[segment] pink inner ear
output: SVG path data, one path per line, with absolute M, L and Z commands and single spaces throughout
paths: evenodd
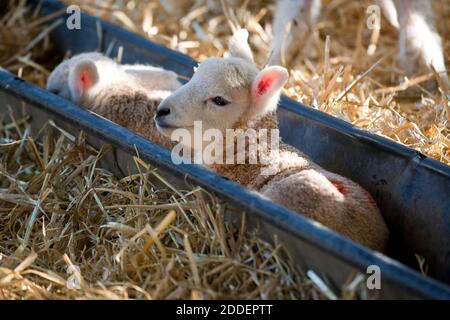
M 259 96 L 260 96 L 266 93 L 267 91 L 272 85 L 275 79 L 275 77 L 272 77 L 274 76 L 269 74 L 264 76 L 260 79 L 260 80 L 257 87 L 258 92 L 257 92 Z
M 89 70 L 85 69 L 81 71 L 79 81 L 81 92 L 85 92 L 86 91 L 93 86 L 93 80 Z

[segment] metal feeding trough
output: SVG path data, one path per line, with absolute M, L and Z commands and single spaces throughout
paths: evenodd
M 48 92 L 0 70 L 0 114 L 11 111 L 19 113 L 24 109 L 31 117 L 32 128 L 37 129 L 48 119 L 52 119 L 59 125 L 73 133 L 83 130 L 93 145 L 112 144 L 115 153 L 102 164 L 118 175 L 129 172 L 136 147 L 143 159 L 160 170 L 161 174 L 178 184 L 198 185 L 215 194 L 218 198 L 247 213 L 251 226 L 259 225 L 262 236 L 271 241 L 275 234 L 284 243 L 299 266 L 311 269 L 330 280 L 336 287 L 340 287 L 355 272 L 366 274 L 368 265 L 377 265 L 381 271 L 381 288 L 378 293 L 380 298 L 429 298 L 450 299 L 450 288 L 445 283 L 450 283 L 450 167 L 403 146 L 354 127 L 347 123 L 283 97 L 279 111 L 281 133 L 284 140 L 302 150 L 323 167 L 353 179 L 370 191 L 377 201 L 390 228 L 393 243 L 387 256 L 369 250 L 291 211 L 265 200 L 253 193 L 196 165 L 176 165 L 172 163 L 169 151 L 115 124 L 100 118 Z M 91 16 L 82 14 L 80 30 L 69 30 L 63 22 L 51 34 L 52 40 L 61 52 L 70 50 L 73 54 L 98 50 L 116 57 L 119 47 L 123 47 L 123 63 L 148 63 L 164 67 L 190 78 L 196 63 L 193 59 Z M 429 277 L 422 276 L 405 257 L 414 257 L 414 252 L 424 256 L 429 265 L 431 273 Z M 47 15 L 62 9 L 64 5 L 56 1 L 31 1 L 42 6 L 40 15 Z

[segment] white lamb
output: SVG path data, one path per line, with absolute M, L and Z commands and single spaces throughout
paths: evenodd
M 168 148 L 172 146 L 171 142 L 157 131 L 153 121 L 155 110 L 162 99 L 181 86 L 175 73 L 161 68 L 143 65 L 121 65 L 109 58 L 99 53 L 83 53 L 61 63 L 50 75 L 47 81 L 47 89 L 75 103 L 139 134 L 151 140 Z
M 439 74 L 444 81 L 449 81 L 446 71 L 442 42 L 434 24 L 433 11 L 430 0 L 377 0 L 376 2 L 387 19 L 399 32 L 398 47 L 399 45 L 398 58 L 399 63 L 409 76 L 417 71 L 419 65 L 432 66 Z M 289 65 L 297 54 L 303 47 L 308 36 L 311 32 L 311 26 L 316 22 L 320 12 L 321 0 L 278 0 L 273 21 L 273 39 L 271 51 L 270 65 Z
M 226 129 L 278 129 L 276 110 L 282 87 L 289 77 L 284 67 L 272 66 L 259 71 L 253 61 L 252 53 L 247 42 L 248 33 L 243 29 L 235 34 L 230 42 L 230 58 L 210 58 L 201 63 L 190 81 L 161 102 L 157 110 L 155 121 L 159 130 L 169 138 L 180 127 L 195 136 L 195 121 L 201 121 L 203 129 L 217 129 L 222 133 L 224 145 L 236 145 L 236 136 L 227 136 Z M 277 203 L 307 216 L 370 248 L 383 251 L 387 244 L 389 232 L 376 204 L 369 193 L 356 183 L 346 178 L 325 170 L 314 163 L 300 151 L 280 142 L 279 153 L 271 154 L 269 160 L 264 162 L 260 159 L 255 165 L 248 162 L 241 164 L 205 164 L 213 171 L 258 192 Z M 204 153 L 203 145 L 194 144 L 193 151 L 197 153 Z M 265 169 L 272 175 L 263 175 L 261 169 Z

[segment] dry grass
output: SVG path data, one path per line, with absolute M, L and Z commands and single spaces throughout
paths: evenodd
M 338 295 L 312 270 L 298 270 L 281 244 L 275 239 L 272 245 L 260 239 L 256 230 L 248 232 L 244 214 L 238 227 L 224 221 L 224 212 L 231 209 L 200 188 L 189 190 L 177 190 L 138 157 L 134 158 L 138 173 L 120 179 L 98 166 L 99 160 L 110 151 L 108 145 L 97 151 L 85 143 L 83 135 L 75 137 L 57 127 L 53 122 L 46 123 L 36 136 L 31 136 L 27 116 L 17 119 L 10 113 L 0 115 L 0 299 L 288 299 L 342 299 L 369 298 L 368 293 L 362 286 L 364 278 L 361 274 L 351 278 Z M 53 54 L 47 33 L 58 24 L 47 25 L 48 17 L 43 18 L 26 8 L 25 1 L 10 1 L 15 7 L 0 18 L 0 65 L 28 80 L 44 86 L 47 75 L 59 57 L 50 62 L 48 56 Z M 17 27 L 5 30 L 12 25 Z
M 53 47 L 48 36 L 49 32 L 61 24 L 63 19 L 49 25 L 48 21 L 61 13 L 46 17 L 39 16 L 39 12 L 31 9 L 26 6 L 26 1 L 22 0 L 4 1 L 0 4 L 0 67 L 5 69 L 29 81 L 33 82 L 42 87 L 45 87 L 47 77 L 56 64 L 60 62 L 61 58 L 53 52 Z M 7 10 L 2 11 L 2 6 L 7 7 Z
M 177 190 L 168 186 L 161 188 L 161 177 L 138 158 L 135 163 L 141 174 L 119 179 L 96 165 L 107 149 L 96 151 L 85 144 L 82 136 L 75 138 L 54 129 L 52 134 L 31 138 L 22 118 L 7 122 L 4 117 L 0 125 L 0 299 L 81 298 L 237 298 L 336 298 L 335 294 L 313 273 L 295 269 L 279 244 L 272 246 L 242 229 L 237 229 L 223 221 L 223 206 L 203 190 Z M 409 80 L 404 79 L 395 61 L 396 32 L 384 22 L 374 55 L 366 55 L 372 33 L 363 29 L 365 2 L 334 0 L 327 0 L 322 19 L 317 25 L 307 47 L 291 71 L 291 78 L 285 92 L 288 96 L 364 128 L 414 148 L 445 163 L 450 163 L 450 139 L 445 106 L 448 102 L 438 89 L 427 89 L 423 82 L 434 77 L 424 72 Z M 157 1 L 103 1 L 97 6 L 92 1 L 70 0 L 70 4 L 79 3 L 87 11 L 200 60 L 224 53 L 231 30 L 224 15 L 219 11 L 209 10 L 201 0 L 181 19 L 166 14 Z M 13 0 L 14 9 L 0 16 L 0 66 L 43 87 L 49 71 L 62 58 L 55 55 L 47 35 L 59 22 L 48 26 L 48 19 L 26 9 L 24 0 Z M 250 30 L 250 39 L 258 64 L 262 66 L 267 58 L 271 35 L 270 24 L 274 6 L 263 7 L 259 1 L 246 1 L 231 14 L 232 21 Z M 436 22 L 442 35 L 448 35 L 450 28 L 450 2 L 434 1 L 438 18 Z M 341 298 L 367 297 L 360 285 L 364 278 L 357 275 L 340 294 Z M 446 57 L 450 51 L 450 39 L 444 37 Z M 325 45 L 327 34 L 330 46 Z
M 333 115 L 360 127 L 403 144 L 445 163 L 450 164 L 450 129 L 446 107 L 450 109 L 449 97 L 434 85 L 434 74 L 424 71 L 409 79 L 405 77 L 395 59 L 397 50 L 397 31 L 384 19 L 379 37 L 365 27 L 365 10 L 371 1 L 324 0 L 321 17 L 297 62 L 291 70 L 290 80 L 285 90 L 285 94 L 296 100 Z M 221 56 L 227 49 L 226 45 L 232 31 L 222 10 L 218 0 L 204 0 L 192 1 L 193 5 L 187 5 L 181 18 L 166 13 L 158 1 L 124 1 L 108 0 L 97 2 L 82 0 L 69 0 L 69 4 L 78 4 L 86 11 L 145 36 L 152 40 L 185 53 L 201 61 L 210 56 L 216 55 Z M 250 33 L 250 42 L 259 65 L 263 66 L 268 57 L 271 38 L 271 23 L 274 7 L 272 1 L 245 1 L 233 7 L 233 12 L 228 15 L 236 25 L 247 28 Z M 446 58 L 450 55 L 450 1 L 437 0 L 433 2 L 436 15 L 436 23 L 442 37 Z M 367 54 L 370 44 L 377 46 L 372 56 Z M 325 44 L 327 35 L 330 39 L 329 50 Z M 373 70 L 366 72 L 373 66 Z
M 306 275 L 294 266 L 282 246 L 276 239 L 273 246 L 261 240 L 255 232 L 247 232 L 244 214 L 238 227 L 224 221 L 226 206 L 201 189 L 177 190 L 138 157 L 134 157 L 137 173 L 119 179 L 98 166 L 99 161 L 110 149 L 107 145 L 100 151 L 86 145 L 82 134 L 75 138 L 50 122 L 34 138 L 30 135 L 27 120 L 4 116 L 0 122 L 0 299 L 125 299 L 129 298 L 148 299 L 311 299 L 336 298 L 336 294 L 310 269 Z M 355 298 L 364 277 L 358 276 L 342 291 L 342 298 Z

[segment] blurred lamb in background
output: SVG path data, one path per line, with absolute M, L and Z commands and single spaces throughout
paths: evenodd
M 398 47 L 399 45 L 398 58 L 400 66 L 410 75 L 417 71 L 419 65 L 432 66 L 437 73 L 448 83 L 448 77 L 445 66 L 442 42 L 434 24 L 433 11 L 430 0 L 377 0 L 376 3 L 380 8 L 386 18 L 399 32 Z M 269 60 L 269 65 L 281 65 L 288 66 L 303 47 L 313 24 L 317 21 L 321 6 L 321 0 L 278 0 L 273 21 L 273 40 L 271 48 L 271 56 Z
M 55 68 L 50 75 L 47 82 L 47 89 L 52 92 L 80 106 L 129 129 L 167 148 L 171 148 L 173 143 L 159 133 L 154 124 L 153 118 L 157 107 L 161 101 L 182 85 L 174 72 L 157 67 L 146 65 L 122 65 L 102 54 L 95 52 L 90 52 L 77 55 L 64 61 Z
M 422 67 L 433 68 L 448 85 L 449 81 L 445 66 L 442 42 L 434 23 L 433 11 L 430 0 L 374 0 L 373 4 L 377 6 L 391 25 L 399 31 L 397 60 L 408 76 L 420 71 Z M 275 12 L 272 25 L 273 35 L 268 65 L 277 65 L 290 66 L 301 52 L 311 32 L 313 25 L 317 22 L 321 9 L 322 0 L 277 0 Z M 195 1 L 191 0 L 160 0 L 162 7 L 169 13 L 176 16 L 182 16 Z M 209 11 L 218 12 L 222 11 L 221 0 L 207 0 Z M 227 5 L 231 7 L 238 5 L 239 1 L 233 0 L 227 0 Z M 378 21 L 382 17 L 377 17 Z

